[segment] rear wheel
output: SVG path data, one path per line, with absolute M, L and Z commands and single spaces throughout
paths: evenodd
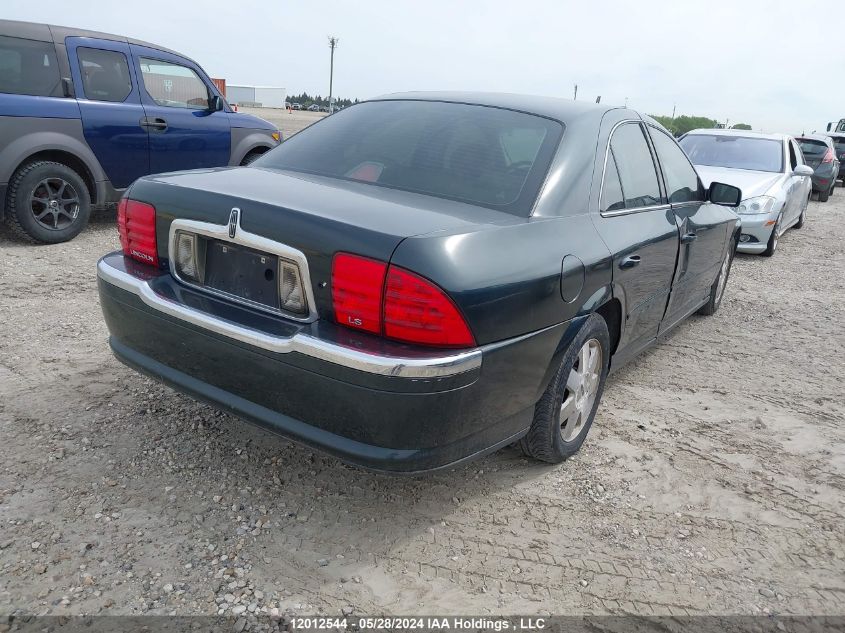
M 536 406 L 531 427 L 520 443 L 525 454 L 536 459 L 552 463 L 559 463 L 579 450 L 587 435 L 594 418 L 605 384 L 609 363 L 609 335 L 606 323 L 601 316 L 593 314 L 587 320 L 566 351 L 556 373 Z
M 827 202 L 829 198 L 830 192 L 830 190 L 826 190 L 824 191 L 819 191 L 818 196 L 819 201 L 822 202 Z
M 78 173 L 64 164 L 48 161 L 35 161 L 24 165 L 15 172 L 9 185 L 6 223 L 15 235 L 26 240 L 47 243 L 56 243 L 68 241 L 78 235 L 87 224 L 91 211 L 90 196 L 86 185 Z

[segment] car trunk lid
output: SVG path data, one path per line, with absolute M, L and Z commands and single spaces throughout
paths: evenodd
M 158 254 L 162 262 L 170 258 L 168 242 L 171 223 L 176 219 L 204 222 L 224 227 L 229 224 L 232 209 L 239 208 L 239 226 L 241 230 L 260 236 L 300 251 L 307 259 L 310 281 L 318 314 L 323 317 L 331 313 L 331 267 L 334 254 L 343 251 L 387 262 L 400 242 L 407 237 L 441 231 L 466 231 L 483 224 L 510 224 L 527 221 L 509 214 L 485 208 L 424 195 L 398 191 L 369 184 L 262 168 L 247 167 L 210 169 L 150 176 L 137 181 L 130 191 L 130 197 L 155 205 Z M 244 270 L 245 275 L 255 274 Z

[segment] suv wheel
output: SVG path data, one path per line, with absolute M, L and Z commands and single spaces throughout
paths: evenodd
M 240 166 L 246 166 L 250 164 L 260 157 L 264 152 L 260 151 L 256 151 L 252 150 L 241 160 Z
M 6 221 L 12 232 L 19 237 L 27 240 L 45 243 L 58 243 L 67 241 L 78 235 L 87 224 L 91 211 L 90 197 L 87 186 L 77 172 L 63 164 L 49 161 L 35 161 L 24 165 L 16 171 L 11 180 L 8 191 Z
M 527 434 L 520 442 L 523 452 L 530 457 L 552 463 L 561 462 L 578 451 L 586 438 L 596 413 L 606 380 L 609 364 L 609 334 L 605 320 L 597 314 L 591 314 L 565 353 L 558 370 L 535 407 L 534 418 Z

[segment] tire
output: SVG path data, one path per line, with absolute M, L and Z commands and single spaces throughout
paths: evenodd
M 52 244 L 68 241 L 77 236 L 87 225 L 91 212 L 90 194 L 84 181 L 78 173 L 66 165 L 50 161 L 34 161 L 19 168 L 13 175 L 9 185 L 5 220 L 11 232 L 19 238 L 29 241 Z
M 732 241 L 728 249 L 716 278 L 711 286 L 710 295 L 707 303 L 698 310 L 698 314 L 705 316 L 713 315 L 719 308 L 724 295 L 732 264 L 736 249 L 736 242 Z
M 241 160 L 240 166 L 246 166 L 250 164 L 266 152 L 255 151 L 251 151 Z
M 583 444 L 594 419 L 605 385 L 609 364 L 609 335 L 606 321 L 598 314 L 591 314 L 564 354 L 557 371 L 535 407 L 534 418 L 527 434 L 519 441 L 524 454 L 535 459 L 551 463 L 559 463 L 577 452 Z M 561 420 L 562 406 L 568 401 L 571 414 L 563 427 Z M 584 362 L 584 358 L 593 360 L 593 371 L 586 371 L 586 380 L 580 370 L 590 366 L 590 361 Z M 570 387 L 577 382 L 578 388 Z M 600 351 L 598 358 L 593 355 Z
M 827 202 L 829 198 L 830 192 L 828 191 L 819 191 L 818 194 L 818 198 L 819 202 Z
M 781 222 L 782 217 L 779 217 L 774 227 L 773 228 L 772 233 L 767 244 L 767 248 L 762 254 L 767 257 L 773 256 L 776 251 L 778 245 L 779 237 L 778 233 Z
M 829 192 L 829 196 L 833 196 L 835 193 L 836 185 L 836 181 L 834 180 L 832 184 Z

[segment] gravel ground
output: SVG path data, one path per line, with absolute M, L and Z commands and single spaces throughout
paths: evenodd
M 103 614 L 235 614 L 248 619 L 252 613 L 430 613 L 845 614 L 845 454 L 843 336 L 845 313 L 845 194 L 840 189 L 828 204 L 811 203 L 805 228 L 786 233 L 774 258 L 737 256 L 722 308 L 715 317 L 689 319 L 673 336 L 612 378 L 584 451 L 559 467 L 533 463 L 511 447 L 460 469 L 420 478 L 398 478 L 368 473 L 259 430 L 128 370 L 109 354 L 94 282 L 97 257 L 119 246 L 114 222 L 101 218 L 72 243 L 38 248 L 0 238 L 0 582 L 0 613 Z

